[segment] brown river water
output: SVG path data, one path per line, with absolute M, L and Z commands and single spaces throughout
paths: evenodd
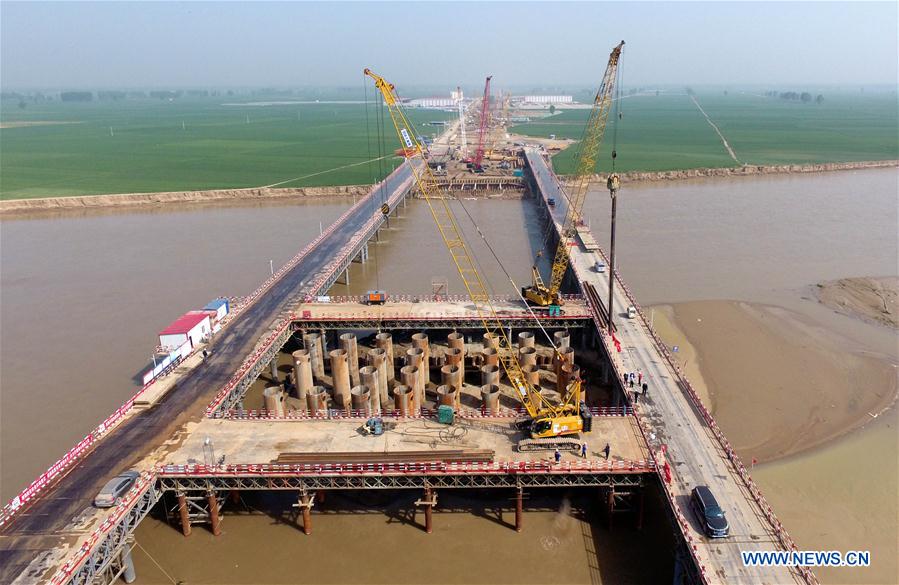
M 216 295 L 245 295 L 269 275 L 269 259 L 278 268 L 352 202 L 335 200 L 83 213 L 0 221 L 0 364 L 2 441 L 0 445 L 0 495 L 6 501 L 136 390 L 135 377 L 147 366 L 156 332 L 184 311 L 201 306 Z M 670 562 L 645 563 L 646 558 L 670 558 L 670 542 L 658 504 L 643 532 L 617 526 L 611 533 L 597 520 L 593 498 L 573 493 L 569 514 L 563 495 L 536 502 L 520 535 L 492 518 L 490 501 L 447 495 L 447 512 L 435 516 L 435 533 L 427 538 L 394 514 L 364 511 L 379 502 L 345 502 L 318 514 L 313 537 L 304 538 L 284 516 L 250 514 L 226 518 L 223 537 L 215 539 L 199 528 L 190 539 L 152 518 L 139 528 L 135 555 L 140 582 L 542 582 L 658 582 L 670 579 Z M 620 269 L 643 304 L 735 299 L 787 308 L 830 329 L 879 358 L 896 358 L 896 332 L 838 315 L 809 299 L 809 285 L 837 277 L 897 274 L 897 171 L 887 169 L 809 175 L 720 179 L 625 187 L 620 194 L 618 240 Z M 846 476 L 846 445 L 862 445 L 871 461 L 897 460 L 895 410 L 870 425 L 821 448 L 757 467 L 755 475 L 794 535 L 808 509 L 828 518 L 835 495 L 840 495 L 839 515 L 833 514 L 833 532 L 848 518 L 859 524 L 880 505 L 895 512 L 896 467 L 865 465 L 833 489 L 812 481 Z M 390 292 L 427 293 L 435 280 L 447 280 L 450 294 L 463 292 L 423 202 L 412 202 L 382 235 L 367 265 L 353 265 L 349 286 L 335 285 L 332 295 L 383 287 Z M 527 281 L 534 251 L 541 246 L 543 228 L 530 200 L 464 201 L 517 285 Z M 599 192 L 589 198 L 587 215 L 601 244 L 607 244 L 607 194 Z M 474 249 L 496 292 L 511 292 L 512 285 L 479 239 Z M 897 542 L 894 522 L 885 525 L 883 538 Z M 826 548 L 827 535 L 809 534 L 817 548 Z M 826 582 L 845 582 L 839 573 L 826 573 Z M 853 544 L 840 539 L 832 548 L 848 549 Z M 891 577 L 882 571 L 873 582 Z

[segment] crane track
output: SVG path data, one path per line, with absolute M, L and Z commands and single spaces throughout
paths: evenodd
M 603 326 L 608 328 L 609 320 L 609 315 L 608 310 L 593 285 L 586 281 L 582 281 L 582 287 L 589 304 L 592 306 L 597 313 Z M 617 332 L 617 328 L 613 321 L 612 326 L 612 330 Z
M 553 437 L 555 438 L 535 439 L 524 439 L 518 442 L 518 451 L 521 452 L 551 450 L 557 449 L 571 451 L 580 451 L 583 442 L 579 438 L 561 437 Z

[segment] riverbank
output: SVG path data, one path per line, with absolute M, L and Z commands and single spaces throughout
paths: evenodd
M 230 189 L 215 190 L 117 194 L 5 200 L 0 201 L 0 217 L 40 212 L 111 208 L 131 208 L 190 203 L 212 203 L 238 201 L 309 199 L 321 199 L 354 196 L 365 196 L 370 190 L 372 185 L 348 185 L 332 187 Z
M 371 188 L 369 184 L 326 187 L 286 188 L 257 188 L 115 194 L 0 200 L 0 218 L 28 214 L 37 214 L 53 211 L 85 210 L 111 208 L 133 208 L 192 203 L 207 203 L 253 201 L 285 201 L 297 199 L 322 199 L 365 195 Z M 729 177 L 746 177 L 777 174 L 801 174 L 881 168 L 899 167 L 899 160 L 796 165 L 752 166 L 714 168 L 702 168 L 671 171 L 649 172 L 629 172 L 621 174 L 622 183 L 636 183 L 670 182 L 696 179 Z M 607 176 L 601 174 L 592 176 L 591 182 L 605 183 Z M 519 198 L 516 194 L 493 198 Z
M 800 174 L 883 168 L 899 167 L 899 160 L 884 160 L 880 161 L 865 161 L 836 163 L 775 165 L 745 165 L 737 167 L 698 168 L 692 169 L 646 172 L 635 171 L 619 173 L 622 183 L 646 183 L 722 177 L 747 177 L 763 175 Z M 596 174 L 591 177 L 591 181 L 604 184 L 608 178 L 608 174 Z

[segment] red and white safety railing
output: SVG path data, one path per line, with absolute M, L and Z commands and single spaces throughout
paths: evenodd
M 156 472 L 159 477 L 289 477 L 305 475 L 319 476 L 324 475 L 445 474 L 505 474 L 526 473 L 567 474 L 603 472 L 608 473 L 648 473 L 656 471 L 652 460 L 617 460 L 613 461 L 597 460 L 576 460 L 557 463 L 549 461 L 465 462 L 446 462 L 438 461 L 416 462 L 352 463 L 261 464 L 237 464 L 213 466 L 199 464 L 185 465 L 168 465 L 157 467 Z
M 304 410 L 290 411 L 282 415 L 277 412 L 264 409 L 241 410 L 235 409 L 228 410 L 222 417 L 235 420 L 296 421 L 321 420 L 366 419 L 375 417 L 398 419 L 434 418 L 438 415 L 435 409 L 420 408 L 418 412 L 405 414 L 401 410 L 391 409 L 382 409 L 379 414 L 366 409 L 331 409 L 314 414 Z M 455 412 L 455 417 L 463 419 L 495 419 L 513 420 L 528 415 L 523 407 L 513 408 L 501 408 L 494 411 L 484 408 L 476 409 L 464 407 Z M 627 405 L 622 407 L 591 407 L 587 410 L 595 417 L 621 417 L 633 415 L 633 409 Z
M 144 472 L 130 490 L 120 498 L 113 510 L 91 534 L 89 538 L 75 551 L 70 559 L 58 569 L 48 582 L 52 585 L 60 585 L 68 583 L 75 574 L 85 563 L 97 547 L 108 535 L 128 512 L 133 508 L 138 499 L 142 497 L 147 490 L 152 488 L 156 481 L 156 473 Z

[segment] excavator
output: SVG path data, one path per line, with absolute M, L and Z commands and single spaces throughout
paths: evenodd
M 594 103 L 584 131 L 583 139 L 580 144 L 573 184 L 569 189 L 565 219 L 553 261 L 549 287 L 545 284 L 536 265 L 532 267 L 532 286 L 523 287 L 521 293 L 528 303 L 537 307 L 549 307 L 551 312 L 564 304 L 560 294 L 560 288 L 569 265 L 569 248 L 575 241 L 578 226 L 581 220 L 581 213 L 591 176 L 595 173 L 595 166 L 609 114 L 612 108 L 619 61 L 622 49 L 625 43 L 621 41 L 612 51 L 600 86 L 595 96 Z M 620 182 L 618 175 L 613 173 L 609 176 L 608 183 L 610 188 Z
M 519 441 L 518 449 L 522 451 L 548 449 L 577 450 L 582 443 L 576 438 L 581 432 L 590 432 L 592 425 L 591 413 L 582 400 L 581 380 L 575 378 L 570 381 L 560 402 L 556 404 L 540 394 L 539 388 L 529 382 L 516 356 L 508 331 L 503 327 L 455 214 L 451 197 L 443 197 L 435 177 L 429 167 L 421 162 L 424 152 L 402 107 L 394 85 L 366 68 L 364 74 L 374 80 L 375 86 L 382 94 L 392 122 L 402 147 L 414 150 L 417 155 L 404 161 L 410 167 L 415 183 L 427 205 L 438 230 L 472 302 L 485 331 L 494 334 L 498 342 L 498 357 L 502 369 L 529 416 L 517 425 L 530 437 Z M 558 353 L 556 358 L 563 359 L 562 354 Z

